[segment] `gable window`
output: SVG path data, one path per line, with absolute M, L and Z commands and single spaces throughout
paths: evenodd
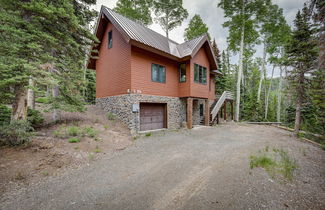
M 179 65 L 180 80 L 178 81 L 182 82 L 186 82 L 186 64 L 184 63 Z
M 108 32 L 108 48 L 112 48 L 113 41 L 112 38 L 112 30 Z
M 152 81 L 156 82 L 165 83 L 166 79 L 166 68 L 163 66 L 156 64 L 152 64 L 152 70 L 151 68 L 152 77 Z
M 194 64 L 194 82 L 202 84 L 207 84 L 207 72 L 206 68 L 197 64 Z

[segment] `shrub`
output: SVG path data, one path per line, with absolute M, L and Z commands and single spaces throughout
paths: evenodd
M 10 124 L 0 127 L 0 143 L 7 145 L 13 146 L 17 146 L 25 143 L 28 142 L 33 135 L 33 129 L 28 121 L 20 120 L 15 120 L 10 123 Z
M 10 123 L 11 115 L 11 109 L 4 105 L 0 105 L 0 126 L 9 124 Z
M 115 120 L 115 115 L 113 113 L 109 112 L 108 111 L 107 116 L 108 120 Z
M 325 149 L 325 141 L 321 141 L 321 147 L 324 151 Z
M 46 97 L 39 97 L 35 99 L 36 102 L 41 103 L 49 103 L 49 99 Z
M 77 137 L 71 137 L 73 138 L 69 138 L 68 141 L 70 143 L 76 143 L 80 142 L 80 139 Z
M 84 134 L 89 136 L 90 137 L 94 138 L 95 137 L 98 135 L 98 131 L 97 131 L 91 127 L 86 127 L 84 131 Z
M 80 132 L 79 128 L 75 126 L 70 126 L 68 127 L 67 128 L 67 134 L 70 136 L 78 136 L 78 135 Z
M 33 128 L 35 128 L 39 127 L 43 124 L 44 120 L 43 116 L 40 111 L 33 109 L 28 109 L 27 121 L 28 121 Z
M 149 133 L 146 133 L 145 136 L 147 137 L 149 137 L 153 134 Z

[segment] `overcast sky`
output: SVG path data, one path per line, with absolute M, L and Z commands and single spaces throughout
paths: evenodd
M 223 10 L 217 7 L 217 5 L 220 0 L 183 0 L 183 6 L 187 9 L 189 14 L 188 18 L 184 21 L 182 25 L 170 32 L 170 38 L 178 43 L 182 43 L 184 40 L 183 36 L 184 30 L 187 26 L 190 20 L 195 14 L 199 14 L 203 20 L 208 26 L 210 35 L 215 38 L 218 46 L 221 51 L 226 49 L 227 45 L 226 41 L 227 39 L 228 33 L 227 29 L 222 27 L 222 25 L 225 20 Z M 282 9 L 283 7 L 285 17 L 289 25 L 292 25 L 292 23 L 298 10 L 302 8 L 305 1 L 307 0 L 273 0 L 273 3 L 278 4 Z M 101 5 L 104 5 L 110 8 L 114 8 L 117 0 L 97 0 L 96 10 L 100 10 Z M 155 23 L 149 27 L 155 31 L 164 35 L 166 35 L 158 24 Z M 232 57 L 231 62 L 236 63 L 238 62 L 238 55 Z M 256 56 L 260 56 L 261 52 L 257 52 Z M 277 70 L 274 74 L 277 75 Z M 260 47 L 257 49 L 261 49 Z

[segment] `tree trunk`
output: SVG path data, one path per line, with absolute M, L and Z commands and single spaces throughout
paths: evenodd
M 12 113 L 11 120 L 26 120 L 27 118 L 27 92 L 25 88 L 23 87 L 16 87 L 15 90 L 15 96 L 14 101 L 12 107 Z
M 56 109 L 54 109 L 52 115 L 52 119 L 54 122 L 59 121 L 61 117 L 60 114 L 60 110 Z M 52 95 L 55 101 L 55 97 L 56 99 L 59 95 L 59 87 L 57 84 L 54 88 L 53 86 L 52 93 Z
M 237 78 L 237 85 L 236 89 L 237 94 L 236 95 L 236 116 L 235 120 L 238 122 L 239 121 L 240 107 L 240 96 L 241 80 L 243 69 L 243 61 L 244 43 L 244 38 L 245 32 L 244 34 L 245 25 L 245 21 L 243 21 L 242 29 L 241 34 L 240 50 L 239 59 L 239 68 Z M 244 9 L 244 4 L 243 7 Z
M 294 132 L 296 134 L 298 134 L 300 129 L 301 119 L 301 112 L 302 100 L 300 95 L 298 95 L 296 107 L 295 123 Z
M 259 83 L 258 93 L 257 98 L 257 102 L 261 101 L 260 100 L 262 85 L 263 79 L 263 75 L 265 75 L 266 69 L 266 41 L 264 40 L 263 54 L 262 67 L 262 72 Z
M 61 115 L 60 110 L 56 109 L 53 109 L 52 118 L 53 121 L 55 122 L 60 120 L 61 119 Z M 58 103 L 56 101 L 56 99 L 59 95 L 59 85 L 55 85 L 52 89 L 52 96 L 54 100 L 54 103 Z M 50 72 L 54 74 L 55 73 L 54 64 L 52 63 L 50 67 Z
M 275 65 L 273 65 L 272 72 L 272 73 L 269 86 L 266 98 L 265 111 L 265 119 L 267 119 L 268 112 L 269 98 L 271 90 L 271 89 L 273 78 L 274 73 Z
M 280 66 L 280 73 L 279 82 L 278 93 L 277 108 L 277 122 L 281 122 L 281 108 L 282 92 L 282 66 Z
M 27 97 L 27 106 L 31 109 L 35 109 L 35 94 L 33 89 L 29 88 L 28 90 Z M 29 85 L 30 87 L 34 87 L 34 81 L 32 77 L 30 75 L 29 80 Z

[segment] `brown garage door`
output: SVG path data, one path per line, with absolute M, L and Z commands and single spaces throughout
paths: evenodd
M 140 106 L 140 129 L 141 131 L 148 130 L 152 130 L 166 128 L 166 104 L 148 103 L 141 103 Z

